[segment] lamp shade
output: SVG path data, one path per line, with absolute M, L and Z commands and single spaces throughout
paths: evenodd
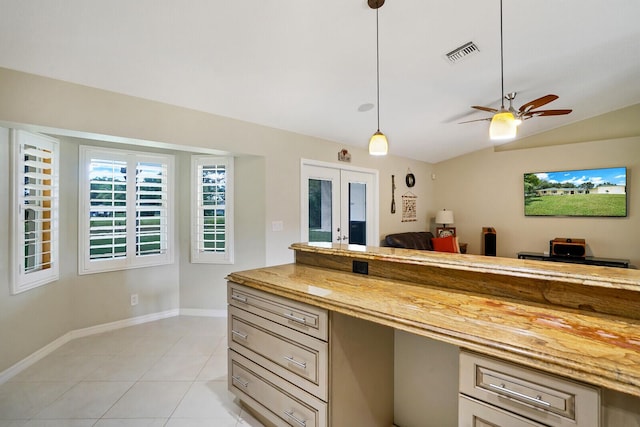
M 506 140 L 515 138 L 517 131 L 517 126 L 518 124 L 514 116 L 510 111 L 502 110 L 495 114 L 492 118 L 490 126 L 490 140 Z
M 378 131 L 373 134 L 369 142 L 369 154 L 376 156 L 385 156 L 388 152 L 388 142 L 386 136 L 378 130 Z
M 454 216 L 453 211 L 444 209 L 445 210 L 441 210 L 436 213 L 435 223 L 440 224 L 453 224 L 454 222 Z

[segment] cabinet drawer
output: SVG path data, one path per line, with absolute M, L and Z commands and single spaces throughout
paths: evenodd
M 527 417 L 550 426 L 567 426 L 596 427 L 600 425 L 600 392 L 598 388 L 506 362 L 477 354 L 463 351 L 460 355 L 460 392 L 466 395 Z
M 461 395 L 459 399 L 459 418 L 458 427 L 546 427 L 543 425 L 503 410 Z
M 323 309 L 270 294 L 228 281 L 228 303 L 273 321 L 326 341 L 328 336 L 328 312 Z
M 325 427 L 327 423 L 327 404 L 295 387 L 258 365 L 239 354 L 229 351 L 229 389 L 244 402 L 259 412 L 277 426 L 316 427 Z
M 282 377 L 322 399 L 326 400 L 328 395 L 328 343 L 319 340 L 235 307 L 229 306 L 229 347 L 239 353 L 243 354 Z

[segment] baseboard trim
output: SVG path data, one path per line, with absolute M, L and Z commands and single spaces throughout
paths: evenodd
M 71 331 L 66 335 L 70 335 L 69 340 L 106 332 L 140 324 L 172 317 L 178 316 L 180 313 L 178 309 L 175 309 L 162 312 L 155 313 L 117 321 L 81 329 Z
M 209 317 L 214 317 L 219 318 L 217 317 L 227 318 L 227 310 L 225 309 L 214 310 L 206 309 L 180 309 L 180 315 L 190 316 Z
M 177 316 L 181 314 L 181 310 L 176 309 L 160 312 L 136 317 L 80 329 L 70 331 L 8 368 L 0 373 L 0 384 L 5 383 L 16 375 L 37 362 L 73 339 L 110 331 L 153 321 Z

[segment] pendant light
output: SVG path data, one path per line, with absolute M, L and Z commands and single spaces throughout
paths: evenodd
M 386 137 L 380 130 L 380 106 L 379 63 L 379 40 L 378 9 L 384 4 L 385 0 L 368 0 L 369 7 L 376 10 L 376 66 L 377 72 L 376 76 L 377 80 L 377 130 L 370 139 L 369 144 L 369 154 L 375 156 L 385 156 L 388 152 L 388 142 Z
M 492 117 L 489 131 L 491 140 L 506 140 L 515 138 L 518 124 L 513 113 L 505 108 L 504 103 L 505 96 L 504 93 L 504 69 L 503 36 L 503 23 L 502 0 L 500 0 L 500 42 L 501 64 L 501 109 Z

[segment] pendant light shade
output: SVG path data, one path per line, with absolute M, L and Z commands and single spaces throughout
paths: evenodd
M 388 142 L 386 136 L 378 130 L 378 131 L 374 133 L 370 139 L 369 144 L 369 154 L 375 156 L 385 156 L 388 152 Z
M 388 141 L 385 135 L 380 130 L 380 101 L 379 54 L 379 36 L 378 13 L 378 9 L 383 5 L 385 0 L 368 0 L 368 4 L 371 8 L 376 10 L 376 72 L 377 94 L 377 123 L 378 125 L 377 130 L 370 139 L 369 144 L 369 154 L 375 156 L 383 156 L 388 154 Z

